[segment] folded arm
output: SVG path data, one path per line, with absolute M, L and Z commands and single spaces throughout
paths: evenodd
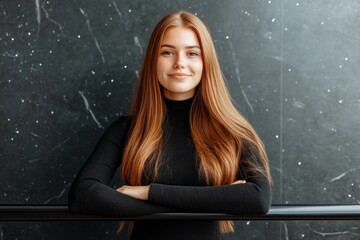
M 72 212 L 86 214 L 92 214 L 113 217 L 133 217 L 150 214 L 166 212 L 174 212 L 177 210 L 164 206 L 160 206 L 156 204 L 136 199 L 122 193 L 108 186 L 117 169 L 120 165 L 124 146 L 126 142 L 127 132 L 130 127 L 126 118 L 120 118 L 111 125 L 103 135 L 92 153 L 77 175 L 70 190 L 68 200 L 69 207 Z
M 247 179 L 246 183 L 217 186 L 178 186 L 158 184 L 151 184 L 149 192 L 149 202 L 169 207 L 183 209 L 184 211 L 197 212 L 222 213 L 233 214 L 265 214 L 268 212 L 271 200 L 271 196 L 270 185 L 266 179 L 260 179 L 256 180 L 252 179 Z

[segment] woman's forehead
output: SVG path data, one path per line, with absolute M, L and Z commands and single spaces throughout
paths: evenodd
M 165 31 L 162 41 L 160 45 L 161 46 L 176 47 L 189 48 L 196 47 L 200 48 L 200 44 L 197 35 L 193 29 L 186 27 L 171 27 Z

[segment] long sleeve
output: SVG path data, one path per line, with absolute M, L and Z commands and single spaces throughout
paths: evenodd
M 94 150 L 75 178 L 69 193 L 68 203 L 71 211 L 76 213 L 91 214 L 115 217 L 132 217 L 156 213 L 167 212 L 173 212 L 176 210 L 166 207 L 159 206 L 155 204 L 133 198 L 121 193 L 110 187 L 108 185 L 120 164 L 129 128 L 129 118 L 122 117 L 113 123 L 105 132 L 99 141 Z
M 247 174 L 243 173 L 239 175 L 245 176 L 246 184 L 238 184 L 218 186 L 183 186 L 160 184 L 151 184 L 149 194 L 149 201 L 153 203 L 175 208 L 183 209 L 184 211 L 195 212 L 223 213 L 232 214 L 266 214 L 269 209 L 271 201 L 271 187 L 267 179 L 261 175 L 253 173 Z M 247 153 L 245 157 L 253 157 L 254 161 L 261 162 L 258 155 L 253 148 L 246 148 Z
M 263 180 L 251 181 L 248 179 L 246 184 L 239 184 L 219 186 L 197 187 L 199 186 L 182 186 L 158 184 L 151 184 L 149 198 L 150 202 L 170 207 L 183 209 L 184 211 L 195 212 L 223 213 L 232 214 L 266 214 L 269 209 L 271 196 L 269 184 Z

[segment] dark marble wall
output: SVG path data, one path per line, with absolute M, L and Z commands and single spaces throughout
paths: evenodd
M 274 204 L 313 204 L 360 203 L 360 181 L 358 177 L 360 170 L 360 46 L 360 2 L 356 0 L 270 0 L 266 1 L 244 0 L 171 1 L 119 0 L 32 0 L 0 0 L 0 204 L 66 204 L 70 184 L 104 130 L 118 116 L 125 114 L 151 30 L 159 19 L 170 11 L 187 10 L 197 14 L 208 26 L 212 34 L 231 93 L 241 112 L 249 119 L 264 141 L 270 158 L 274 184 Z M 249 222 L 236 222 L 237 234 L 225 235 L 226 239 L 325 239 L 360 239 L 360 229 L 356 222 Z M 117 222 L 46 223 L 34 222 L 2 222 L 0 226 L 0 239 L 127 239 L 114 234 Z

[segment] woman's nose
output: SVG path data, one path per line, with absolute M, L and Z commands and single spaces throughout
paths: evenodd
M 180 69 L 184 68 L 184 57 L 180 54 L 179 54 L 176 59 L 175 63 L 174 64 L 174 68 L 176 69 Z

